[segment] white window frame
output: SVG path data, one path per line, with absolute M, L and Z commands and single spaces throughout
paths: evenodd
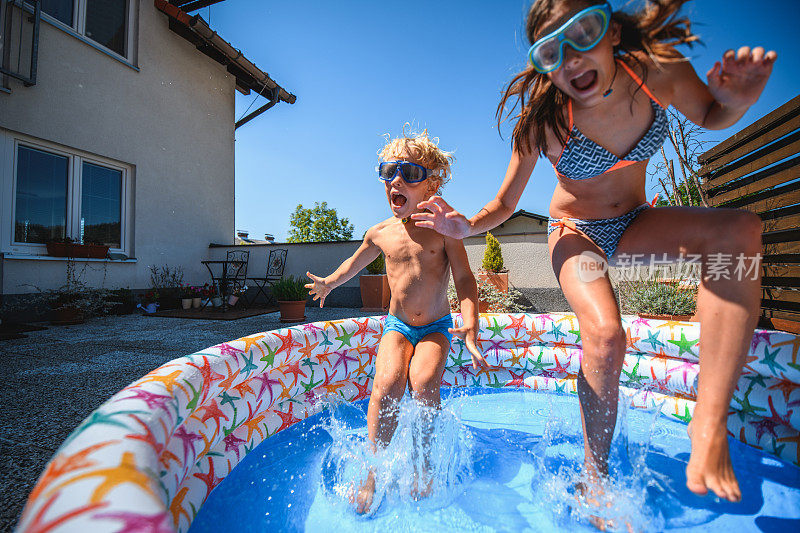
M 133 212 L 133 166 L 90 153 L 34 138 L 21 134 L 0 130 L 0 147 L 4 147 L 0 154 L 0 158 L 3 162 L 0 174 L 3 191 L 0 227 L 2 231 L 0 238 L 0 249 L 3 253 L 17 255 L 42 256 L 47 255 L 46 244 L 14 242 L 14 228 L 16 217 L 16 200 L 18 149 L 21 146 L 68 158 L 67 198 L 66 215 L 66 236 L 76 240 L 80 240 L 80 222 L 82 194 L 82 170 L 84 162 L 116 170 L 121 172 L 120 239 L 120 247 L 113 247 L 108 251 L 124 254 L 129 257 L 133 256 L 132 244 Z
M 73 0 L 73 24 L 70 26 L 42 11 L 42 18 L 53 25 L 74 34 L 87 41 L 92 45 L 114 57 L 133 64 L 135 60 L 133 51 L 135 43 L 134 34 L 135 26 L 136 5 L 138 0 L 126 0 L 127 11 L 125 24 L 126 26 L 126 38 L 124 54 L 121 55 L 89 37 L 85 33 L 87 0 Z

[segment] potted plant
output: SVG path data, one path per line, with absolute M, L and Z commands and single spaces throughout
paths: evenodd
M 189 310 L 192 306 L 193 291 L 191 286 L 182 284 L 179 288 L 179 297 L 181 302 L 181 306 L 183 310 Z
M 48 255 L 56 257 L 89 258 L 95 258 L 102 259 L 106 257 L 109 249 L 108 245 L 93 242 L 81 243 L 69 237 L 51 239 L 46 244 Z
M 502 255 L 500 243 L 492 234 L 487 232 L 486 237 L 486 245 L 482 262 L 481 268 L 478 273 L 477 280 L 480 288 L 481 282 L 489 283 L 495 287 L 499 292 L 508 293 L 509 288 L 508 275 L 508 270 L 504 268 L 504 263 Z M 486 312 L 490 306 L 488 302 L 480 298 L 480 312 Z
M 202 288 L 195 286 L 191 287 L 192 308 L 196 309 L 200 308 L 201 304 L 202 294 Z
M 524 312 L 525 308 L 517 302 L 522 296 L 520 292 L 512 288 L 505 292 L 499 290 L 495 285 L 484 279 L 477 281 L 478 288 L 479 312 L 505 313 Z M 448 288 L 448 299 L 450 306 L 452 312 L 460 312 L 460 302 L 454 284 L 451 283 Z
M 159 293 L 160 297 L 158 302 L 161 309 L 176 309 L 180 306 L 181 292 L 181 288 L 183 285 L 183 278 L 184 274 L 181 267 L 171 267 L 167 264 L 160 268 L 152 264 L 149 268 L 151 273 L 151 288 Z
M 238 302 L 239 298 L 245 294 L 247 290 L 247 286 L 242 286 L 234 289 L 228 297 L 228 306 L 234 306 Z
M 390 300 L 390 291 L 388 281 L 388 277 L 385 273 L 385 260 L 383 254 L 381 254 L 366 267 L 368 274 L 360 275 L 360 288 L 363 310 L 367 311 L 384 312 L 389 308 Z
M 304 320 L 306 318 L 304 312 L 309 291 L 305 286 L 305 281 L 301 279 L 297 279 L 292 276 L 282 278 L 273 284 L 272 289 L 272 293 L 278 302 L 282 322 L 295 322 Z
M 696 309 L 697 287 L 692 283 L 682 279 L 668 279 L 652 277 L 643 280 L 625 281 L 619 283 L 618 290 L 622 311 L 637 314 L 640 318 L 650 319 L 697 321 L 694 316 Z

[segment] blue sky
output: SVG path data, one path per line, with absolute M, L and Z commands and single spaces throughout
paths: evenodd
M 531 0 L 460 0 L 387 2 L 364 0 L 275 2 L 264 0 L 229 0 L 199 12 L 218 32 L 298 98 L 294 106 L 281 103 L 236 131 L 236 229 L 248 230 L 255 239 L 269 232 L 284 241 L 295 205 L 312 206 L 315 201 L 325 201 L 355 225 L 354 238 L 390 214 L 381 185 L 373 173 L 384 134 L 399 135 L 405 121 L 440 138 L 440 146 L 456 153 L 452 182 L 444 190 L 444 198 L 469 217 L 494 196 L 504 175 L 510 153 L 508 126 L 500 138 L 493 117 L 504 85 L 524 66 L 527 47 L 523 20 Z M 799 94 L 800 51 L 797 33 L 800 4 L 797 0 L 695 0 L 684 7 L 705 45 L 683 50 L 702 77 L 726 49 L 760 45 L 778 52 L 778 61 L 760 101 L 731 129 L 705 134 L 704 139 L 720 141 Z M 545 215 L 556 181 L 549 162 L 540 160 L 517 208 Z M 236 119 L 240 118 L 255 96 L 236 95 Z M 259 97 L 252 110 L 266 102 Z M 658 191 L 649 185 L 648 198 Z M 624 2 L 612 0 L 615 9 Z

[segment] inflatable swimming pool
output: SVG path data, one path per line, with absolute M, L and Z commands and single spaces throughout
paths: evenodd
M 186 531 L 213 488 L 260 442 L 317 412 L 323 395 L 335 395 L 346 401 L 368 399 L 383 316 L 305 324 L 244 337 L 171 361 L 123 389 L 83 421 L 52 458 L 30 495 L 19 524 L 19 532 L 52 529 L 95 531 L 119 530 Z M 449 387 L 523 388 L 574 394 L 581 355 L 580 334 L 574 314 L 482 314 L 480 344 L 492 369 L 476 371 L 471 368 L 469 355 L 458 339 L 453 343 L 442 383 Z M 728 425 L 734 438 L 800 466 L 800 365 L 797 360 L 800 337 L 786 333 L 757 330 L 732 402 Z M 699 324 L 630 318 L 622 318 L 629 343 L 620 384 L 633 407 L 660 409 L 663 415 L 685 423 L 692 418 L 698 369 Z

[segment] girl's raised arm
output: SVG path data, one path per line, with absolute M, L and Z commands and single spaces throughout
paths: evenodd
M 703 83 L 688 62 L 680 62 L 667 65 L 665 69 L 672 79 L 673 91 L 672 105 L 692 122 L 708 129 L 722 129 L 732 125 L 740 119 L 750 106 L 756 102 L 761 94 L 771 73 L 777 54 L 773 51 L 766 52 L 762 47 L 751 48 L 744 46 L 736 52 L 729 50 L 723 55 L 722 62 L 717 62 L 707 73 L 708 85 Z
M 523 155 L 514 150 L 512 154 L 504 180 L 495 198 L 490 201 L 475 215 L 470 220 L 454 209 L 439 196 L 434 196 L 429 199 L 418 204 L 418 208 L 427 209 L 431 212 L 413 213 L 411 217 L 417 226 L 431 228 L 444 235 L 458 239 L 490 230 L 507 220 L 513 213 L 535 166 L 538 155 L 531 153 Z

